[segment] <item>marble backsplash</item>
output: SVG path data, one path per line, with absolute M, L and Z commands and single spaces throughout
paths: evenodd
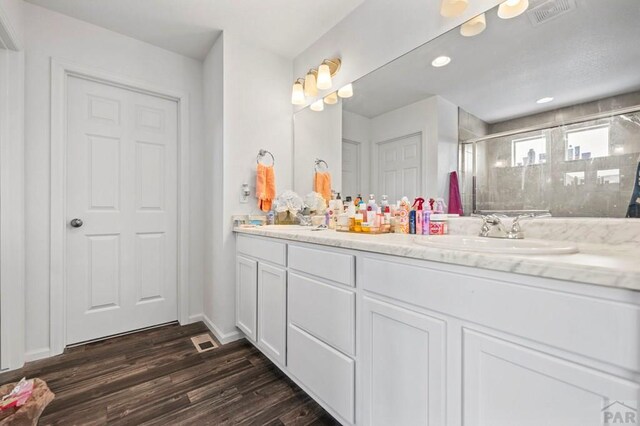
M 525 238 L 531 238 L 560 241 L 569 241 L 590 244 L 609 244 L 614 245 L 627 244 L 640 246 L 640 219 L 585 218 L 541 218 L 522 220 L 521 227 L 525 234 Z M 449 219 L 449 233 L 461 235 L 478 235 L 482 224 L 482 219 L 474 217 L 462 217 Z M 503 221 L 509 226 L 510 218 Z

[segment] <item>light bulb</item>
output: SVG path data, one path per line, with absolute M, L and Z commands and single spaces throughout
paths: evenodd
M 338 101 L 337 92 L 333 92 L 325 97 L 324 100 L 325 103 L 331 105 L 336 104 Z
M 468 0 L 442 0 L 441 5 L 440 12 L 443 17 L 450 18 L 459 16 L 465 11 L 468 6 Z
M 351 83 L 349 83 L 338 90 L 337 94 L 342 98 L 349 98 L 353 96 L 353 88 Z
M 502 3 L 501 3 L 498 9 L 498 16 L 503 19 L 510 19 L 519 16 L 527 10 L 529 6 L 529 0 L 508 0 Z
M 442 67 L 447 65 L 451 62 L 451 58 L 447 56 L 439 56 L 432 61 L 432 66 L 435 67 Z
M 297 105 L 303 105 L 305 102 L 305 97 L 302 83 L 300 79 L 293 83 L 292 94 L 291 100 L 292 104 Z
M 323 64 L 318 67 L 317 86 L 318 89 L 323 90 L 330 89 L 332 86 L 332 82 L 330 70 L 329 66 L 327 64 Z
M 477 16 L 468 21 L 461 26 L 460 31 L 461 35 L 466 37 L 470 37 L 475 36 L 483 32 L 486 28 L 486 17 L 484 13 Z
M 554 98 L 552 97 L 544 97 L 542 98 L 537 100 L 536 103 L 541 104 L 549 103 L 550 102 L 554 100 Z
M 304 94 L 309 97 L 316 97 L 318 94 L 318 89 L 316 83 L 316 70 L 310 70 L 305 77 L 304 90 Z
M 319 99 L 311 104 L 310 107 L 311 110 L 319 112 L 324 110 L 324 103 L 322 99 Z

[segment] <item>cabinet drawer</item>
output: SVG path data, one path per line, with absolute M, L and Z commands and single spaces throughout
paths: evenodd
M 351 291 L 320 282 L 294 273 L 289 273 L 289 294 L 288 301 L 289 322 L 297 326 L 330 345 L 350 355 L 354 355 L 355 349 L 355 294 Z
M 355 368 L 353 360 L 321 342 L 293 325 L 288 325 L 288 370 L 313 393 L 347 422 L 354 423 L 355 400 L 354 390 L 355 382 Z
M 243 235 L 237 235 L 237 252 L 256 258 L 270 262 L 277 265 L 286 266 L 286 244 L 281 242 L 268 240 L 261 238 L 250 237 Z
M 354 256 L 346 254 L 332 252 L 327 250 L 322 250 L 307 248 L 296 246 L 290 246 L 288 258 L 290 268 L 342 284 L 353 287 L 355 284 L 355 263 Z

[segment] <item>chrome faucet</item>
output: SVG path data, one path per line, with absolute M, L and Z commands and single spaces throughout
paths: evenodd
M 537 215 L 533 213 L 529 213 L 516 216 L 513 220 L 509 229 L 506 228 L 502 221 L 504 219 L 509 217 L 505 215 L 489 214 L 491 215 L 480 215 L 483 221 L 479 236 L 483 237 L 511 239 L 523 239 L 524 237 L 520 222 L 525 219 L 531 219 L 552 216 L 548 213 Z

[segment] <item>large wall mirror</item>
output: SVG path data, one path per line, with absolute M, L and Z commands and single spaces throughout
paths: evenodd
M 640 157 L 640 2 L 636 0 L 531 0 L 528 11 L 509 20 L 498 17 L 497 8 L 487 11 L 470 24 L 450 31 L 353 83 L 354 96 L 326 106 L 323 111 L 302 110 L 294 116 L 294 191 L 304 194 L 312 190 L 313 160 L 326 156 L 336 189 L 343 197 L 384 193 L 392 201 L 404 196 L 448 197 L 449 173 L 457 170 L 465 213 L 482 212 L 550 211 L 556 217 L 625 217 L 637 182 Z

